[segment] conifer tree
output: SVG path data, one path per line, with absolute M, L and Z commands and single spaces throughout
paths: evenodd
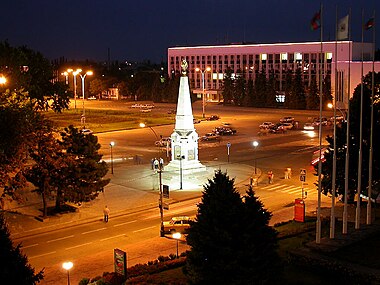
M 35 274 L 35 270 L 28 262 L 27 256 L 23 254 L 20 249 L 20 245 L 14 246 L 10 238 L 10 234 L 5 221 L 4 216 L 0 213 L 0 284 L 33 285 L 39 283 L 43 278 L 43 270 Z
M 230 179 L 226 174 L 218 170 L 212 180 L 208 180 L 208 184 L 204 188 L 201 202 L 198 206 L 198 213 L 189 230 L 187 241 L 191 248 L 188 254 L 185 272 L 191 283 L 198 284 L 270 284 L 271 276 L 278 276 L 279 268 L 279 259 L 276 253 L 276 232 L 268 226 L 271 214 L 264 209 L 252 192 L 248 192 L 244 202 L 241 198 L 239 193 L 234 186 L 234 179 Z

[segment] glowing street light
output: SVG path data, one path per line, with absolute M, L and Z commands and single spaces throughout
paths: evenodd
M 204 70 L 201 70 L 201 69 L 197 67 L 195 70 L 197 72 L 201 72 L 202 76 L 202 117 L 205 118 L 205 72 L 210 72 L 212 68 L 208 67 Z
M 173 234 L 172 237 L 177 240 L 176 253 L 176 257 L 179 258 L 179 238 L 180 240 L 182 236 L 181 233 L 177 232 Z
M 259 144 L 257 141 L 254 141 L 252 144 L 254 148 L 254 164 L 255 174 L 257 173 L 256 160 L 256 149 Z
M 111 174 L 115 173 L 114 172 L 113 169 L 113 148 L 115 144 L 114 140 L 113 142 L 112 140 L 110 143 L 110 153 L 111 169 Z
M 73 69 L 68 69 L 67 72 L 71 73 L 72 71 L 73 77 L 74 93 L 74 107 L 76 110 L 76 105 L 77 93 L 76 76 L 77 75 L 83 70 L 79 69 L 78 68 L 75 72 Z
M 73 267 L 73 263 L 71 262 L 64 262 L 62 265 L 63 269 L 65 269 L 66 270 L 68 275 L 67 276 L 67 284 L 70 285 L 70 277 L 69 272 L 72 267 Z
M 0 77 L 0 85 L 5 85 L 7 81 L 6 76 L 5 78 L 2 74 Z
M 83 107 L 82 120 L 81 120 L 83 125 L 85 125 L 85 102 L 84 104 L 85 96 L 85 79 L 87 75 L 93 75 L 93 73 L 92 71 L 88 71 L 83 75 L 79 73 L 80 76 L 82 80 L 82 105 Z

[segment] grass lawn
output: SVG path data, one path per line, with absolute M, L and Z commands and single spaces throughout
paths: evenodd
M 94 109 L 85 109 L 86 121 L 85 127 L 90 129 L 95 132 L 101 132 L 139 128 L 139 123 L 144 123 L 150 126 L 154 126 L 168 124 L 174 124 L 175 118 L 175 114 L 164 114 L 153 111 L 148 113 L 143 113 L 136 110 L 116 110 Z M 61 113 L 55 113 L 51 111 L 44 113 L 50 119 L 55 123 L 57 127 L 61 129 L 70 125 L 74 125 L 74 127 L 81 128 L 81 121 L 82 109 L 69 109 L 71 110 L 66 110 Z

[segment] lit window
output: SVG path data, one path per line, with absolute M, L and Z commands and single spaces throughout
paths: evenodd
M 285 95 L 276 95 L 276 102 L 280 103 L 284 103 L 285 101 Z
M 288 54 L 286 53 L 281 53 L 281 60 L 286 61 L 287 61 L 288 57 Z
M 261 59 L 262 61 L 266 61 L 267 59 L 267 54 L 261 54 Z
M 332 53 L 331 52 L 327 52 L 326 55 L 326 59 L 331 60 L 332 58 Z
M 295 55 L 295 60 L 302 60 L 302 54 L 298 52 L 296 52 Z

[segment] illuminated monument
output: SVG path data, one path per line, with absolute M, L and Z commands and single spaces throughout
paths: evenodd
M 171 143 L 172 151 L 170 163 L 165 168 L 165 170 L 174 171 L 178 170 L 184 173 L 189 173 L 206 171 L 206 167 L 199 162 L 198 157 L 198 139 L 199 137 L 194 127 L 190 93 L 187 71 L 188 65 L 186 60 L 182 60 L 181 66 L 182 68 L 182 75 L 180 79 L 176 118 L 175 129 L 171 136 Z

